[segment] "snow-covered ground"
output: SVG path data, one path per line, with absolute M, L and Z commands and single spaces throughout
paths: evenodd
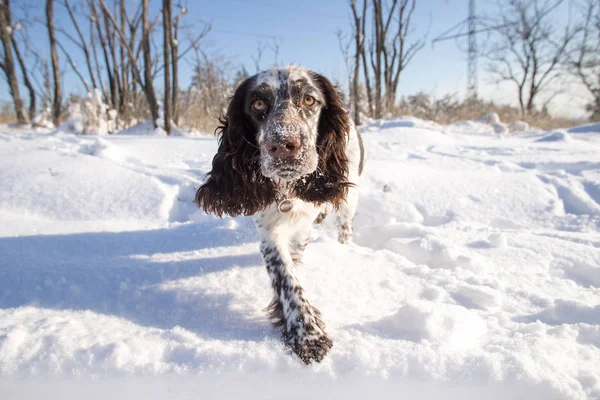
M 472 121 L 446 126 L 413 119 L 376 121 L 362 129 L 368 158 L 356 220 L 355 243 L 345 246 L 336 243 L 331 225 L 317 229 L 299 274 L 309 298 L 322 312 L 335 347 L 321 364 L 305 366 L 282 346 L 263 311 L 272 294 L 258 251 L 258 240 L 251 218 L 216 219 L 196 209 L 192 199 L 217 147 L 214 138 L 123 135 L 96 137 L 0 128 L 0 399 L 131 398 L 304 398 L 311 394 L 330 398 L 591 399 L 600 398 L 600 130 L 598 125 L 558 132 L 529 132 L 498 136 L 490 126 Z

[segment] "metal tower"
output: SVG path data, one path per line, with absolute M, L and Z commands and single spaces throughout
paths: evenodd
M 476 97 L 477 95 L 477 51 L 476 28 L 475 0 L 469 0 L 468 34 L 468 67 L 467 98 Z
M 462 38 L 468 35 L 468 51 L 467 90 L 467 98 L 476 97 L 478 90 L 477 67 L 477 59 L 478 55 L 477 40 L 476 36 L 480 33 L 492 31 L 499 28 L 507 26 L 506 24 L 491 26 L 484 26 L 477 30 L 478 21 L 475 12 L 475 0 L 469 0 L 469 14 L 468 18 L 460 22 L 432 40 L 432 46 L 438 42 L 454 39 Z M 464 30 L 465 23 L 468 27 L 466 34 Z

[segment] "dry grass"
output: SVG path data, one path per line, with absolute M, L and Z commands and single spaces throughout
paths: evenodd
M 403 97 L 397 107 L 391 112 L 387 113 L 387 117 L 409 115 L 426 120 L 431 120 L 443 125 L 461 121 L 478 119 L 489 113 L 497 113 L 502 123 L 509 124 L 519 121 L 523 121 L 534 127 L 546 130 L 560 129 L 574 126 L 576 122 L 568 119 L 555 117 L 546 112 L 537 112 L 531 115 L 521 116 L 519 111 L 516 107 L 486 102 L 479 99 L 468 99 L 464 101 L 458 101 L 456 96 L 448 95 L 438 99 L 433 99 L 427 94 L 421 92 L 415 95 Z M 233 85 L 227 86 L 225 79 L 215 79 L 219 84 L 207 84 L 205 79 L 189 90 L 181 93 L 179 103 L 180 126 L 184 129 L 190 129 L 212 135 L 219 124 L 218 116 L 225 113 L 230 96 L 233 91 Z M 150 117 L 142 96 L 138 96 L 141 100 L 135 106 L 128 121 L 120 120 L 118 130 L 122 129 Z M 11 102 L 0 103 L 0 123 L 4 124 L 17 122 Z M 71 96 L 67 103 L 79 100 L 76 96 Z M 68 117 L 68 113 L 64 112 L 63 119 Z M 214 91 L 209 89 L 215 86 Z
M 183 128 L 204 133 L 208 135 L 212 135 L 219 124 L 218 115 L 219 113 L 215 110 L 211 113 L 206 113 L 201 110 L 198 104 L 191 103 L 189 107 L 182 107 L 180 115 L 180 124 Z
M 460 121 L 478 119 L 489 113 L 497 113 L 501 122 L 508 124 L 519 121 L 527 122 L 531 126 L 546 130 L 551 130 L 569 127 L 574 125 L 574 121 L 564 118 L 555 117 L 544 111 L 522 116 L 518 108 L 506 105 L 500 105 L 478 99 L 468 99 L 462 102 L 457 100 L 455 96 L 449 95 L 433 101 L 429 95 L 421 93 L 411 96 L 403 97 L 392 115 L 411 115 L 418 118 L 431 120 L 444 125 Z
M 14 123 L 17 121 L 16 116 L 13 109 L 11 104 L 7 102 L 0 105 L 0 124 Z
M 0 124 L 5 124 L 16 123 L 16 119 L 14 115 L 6 114 L 0 114 Z

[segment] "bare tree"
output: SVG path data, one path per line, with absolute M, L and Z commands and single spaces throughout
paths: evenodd
M 113 4 L 115 8 L 115 16 L 105 6 L 104 1 L 88 0 L 88 7 L 90 11 L 90 19 L 95 27 L 96 35 L 90 32 L 90 41 L 98 75 L 100 76 L 100 66 L 97 59 L 95 41 L 97 36 L 101 49 L 108 82 L 109 94 L 104 87 L 103 80 L 99 79 L 100 85 L 106 101 L 112 108 L 118 111 L 119 117 L 117 121 L 124 121 L 127 125 L 132 118 L 132 97 L 135 97 L 135 84 L 136 76 L 134 72 L 130 73 L 130 68 L 137 68 L 137 62 L 132 62 L 129 52 L 132 48 L 132 54 L 136 60 L 138 52 L 135 51 L 136 35 L 141 19 L 141 7 L 137 5 L 132 18 L 127 13 L 125 7 L 125 0 L 115 0 Z M 99 10 L 96 9 L 96 2 L 99 6 Z M 130 37 L 125 36 L 128 32 Z
M 34 121 L 37 110 L 37 102 L 38 94 L 34 85 L 35 81 L 35 68 L 37 61 L 32 64 L 27 57 L 33 52 L 29 51 L 31 46 L 29 37 L 27 33 L 27 28 L 31 24 L 23 21 L 31 21 L 29 13 L 25 7 L 21 4 L 20 10 L 23 14 L 19 17 L 14 16 L 17 20 L 14 24 L 14 28 L 12 31 L 11 41 L 14 52 L 20 67 L 22 79 L 29 95 L 29 101 L 28 116 L 30 121 Z
M 11 23 L 10 6 L 9 0 L 0 0 L 0 39 L 1 37 L 4 52 L 3 57 L 0 61 L 0 69 L 2 69 L 7 79 L 13 101 L 16 117 L 19 124 L 26 124 L 26 118 L 23 109 L 23 104 L 20 97 L 18 80 L 14 60 L 12 47 L 13 33 L 14 28 Z
M 124 116 L 124 115 L 130 107 L 130 85 L 128 63 L 128 58 L 124 47 L 120 41 L 115 39 L 119 51 L 118 53 L 120 64 L 118 66 L 118 70 L 120 85 L 120 92 L 119 115 Z M 125 5 L 126 0 L 119 0 L 119 8 L 120 30 L 126 34 L 128 26 L 128 17 Z
M 347 75 L 348 77 L 348 82 L 349 94 L 348 105 L 350 109 L 354 112 L 353 104 L 354 90 L 352 83 L 352 77 L 350 71 L 353 67 L 350 54 L 350 48 L 352 44 L 352 38 L 348 39 L 347 35 L 345 35 L 341 29 L 336 30 L 336 35 L 338 39 L 339 47 L 343 57 Z M 356 117 L 355 120 L 356 123 Z
M 218 121 L 217 117 L 224 114 L 234 89 L 240 82 L 248 78 L 248 73 L 243 69 L 237 73 L 232 86 L 227 76 L 227 72 L 230 67 L 228 62 L 221 56 L 215 56 L 211 57 L 196 47 L 192 81 L 190 87 L 184 95 L 184 100 L 188 106 L 182 110 L 182 119 L 194 128 L 206 131 L 215 130 Z
M 34 48 L 29 37 L 26 35 L 22 35 L 22 39 L 27 49 L 31 54 L 34 61 L 32 66 L 30 68 L 31 76 L 32 80 L 35 85 L 35 90 L 37 95 L 41 101 L 41 107 L 44 113 L 48 114 L 47 110 L 51 108 L 53 94 L 49 61 L 47 55 L 41 53 Z
M 279 53 L 281 46 L 281 40 L 277 37 L 273 37 L 271 38 L 271 42 L 272 43 L 268 44 L 268 48 L 273 52 L 274 57 L 274 61 L 273 65 L 278 65 L 279 63 Z
M 179 119 L 180 114 L 178 101 L 179 87 L 179 70 L 178 66 L 179 54 L 179 31 L 180 21 L 187 12 L 187 6 L 180 6 L 180 11 L 174 19 L 173 28 L 173 34 L 171 46 L 172 72 L 172 80 L 173 84 L 172 95 L 172 100 L 173 120 L 177 126 L 180 120 Z
M 497 82 L 509 81 L 516 86 L 518 99 L 522 115 L 530 114 L 535 110 L 536 102 L 541 92 L 547 91 L 551 97 L 541 106 L 545 108 L 551 99 L 560 91 L 550 88 L 550 84 L 556 81 L 560 74 L 559 67 L 568 54 L 568 46 L 575 36 L 576 30 L 567 25 L 564 29 L 557 29 L 556 24 L 551 21 L 552 13 L 562 4 L 563 0 L 507 0 L 500 4 L 499 14 L 501 19 L 491 22 L 497 27 L 494 32 L 491 48 L 485 55 L 489 62 L 488 70 L 497 77 Z
M 150 25 L 148 16 L 149 0 L 143 0 L 142 5 L 142 44 L 144 64 L 144 79 L 143 83 L 140 82 L 145 93 L 148 104 L 150 108 L 155 129 L 157 127 L 158 113 L 158 103 L 155 92 L 153 83 L 151 50 Z M 133 62 L 135 62 L 135 58 L 131 57 Z
M 21 73 L 23 78 L 23 82 L 29 93 L 29 108 L 28 112 L 29 120 L 32 121 L 34 120 L 36 111 L 36 100 L 37 96 L 34 88 L 30 79 L 28 70 L 16 39 L 14 33 L 12 36 L 12 45 L 18 60 L 21 69 Z
M 365 43 L 367 38 L 365 34 L 366 30 L 367 10 L 367 0 L 363 0 L 362 11 L 359 13 L 356 6 L 356 1 L 351 1 L 350 5 L 352 9 L 354 22 L 354 29 L 356 49 L 356 60 L 360 59 L 362 61 L 364 80 L 366 90 L 368 109 L 367 115 L 372 116 L 374 112 L 369 66 L 367 62 Z M 354 67 L 360 69 L 360 63 L 357 63 Z
M 365 41 L 364 28 L 364 21 L 366 14 L 367 0 L 363 0 L 363 7 L 360 15 L 357 9 L 356 0 L 351 0 L 350 4 L 353 16 L 353 32 L 355 48 L 353 71 L 352 81 L 350 93 L 350 101 L 352 105 L 354 117 L 354 121 L 357 126 L 361 124 L 360 115 L 361 111 L 360 106 L 360 95 L 359 97 L 360 87 L 359 78 L 360 72 L 361 58 L 364 54 L 364 45 Z M 366 77 L 368 81 L 368 71 Z M 369 102 L 369 108 L 371 105 Z
M 63 0 L 63 4 L 66 9 L 73 24 L 76 30 L 79 40 L 76 40 L 69 35 L 70 40 L 83 51 L 85 58 L 89 76 L 91 80 L 93 89 L 96 89 L 97 87 L 95 75 L 93 71 L 91 58 L 90 51 L 79 24 L 71 6 L 68 0 Z
M 600 121 L 600 3 L 596 0 L 587 0 L 581 9 L 583 20 L 580 34 L 575 42 L 574 50 L 567 61 L 567 68 L 583 85 L 592 99 L 590 103 L 586 105 L 586 110 L 591 112 L 590 120 L 595 121 Z
M 171 18 L 172 12 L 172 0 L 163 0 L 163 7 L 162 11 L 163 19 L 163 39 L 164 73 L 164 97 L 163 110 L 164 128 L 168 136 L 171 134 L 171 79 L 170 70 L 171 64 L 172 28 L 171 24 L 172 22 Z
M 393 110 L 400 75 L 419 50 L 423 48 L 425 42 L 422 38 L 409 45 L 406 41 L 411 25 L 411 21 L 416 5 L 416 0 L 395 0 L 385 9 L 382 0 L 373 0 L 373 9 L 375 29 L 374 47 L 371 45 L 371 63 L 375 77 L 375 118 L 382 118 L 384 109 Z M 394 35 L 389 39 L 391 29 Z M 385 91 L 385 100 L 382 98 Z
M 380 118 L 383 116 L 382 103 L 382 61 L 383 47 L 386 40 L 390 22 L 392 19 L 394 9 L 397 4 L 398 0 L 392 0 L 392 4 L 389 9 L 384 23 L 382 0 L 372 0 L 373 12 L 374 38 L 371 42 L 370 47 L 370 61 L 374 76 L 375 84 L 374 114 L 375 118 Z
M 211 31 L 211 24 L 203 24 L 203 29 L 199 32 L 192 32 L 186 29 L 186 35 L 189 43 L 181 52 L 179 49 L 180 42 L 179 37 L 180 29 L 180 20 L 188 13 L 187 5 L 179 3 L 177 6 L 180 10 L 177 16 L 173 18 L 172 27 L 171 50 L 172 84 L 172 102 L 171 106 L 172 114 L 172 118 L 175 124 L 179 124 L 180 112 L 181 112 L 178 97 L 180 92 L 179 85 L 179 61 L 185 57 L 191 51 L 198 51 L 200 41 Z M 158 67 L 156 72 L 161 71 L 164 67 L 164 63 Z
M 201 32 L 183 24 L 187 13 L 186 0 L 164 0 L 153 2 L 146 0 L 135 2 L 127 0 L 45 0 L 46 10 L 37 11 L 32 0 L 13 1 L 12 17 L 23 14 L 22 20 L 45 26 L 50 46 L 36 42 L 23 29 L 16 35 L 10 21 L 4 19 L 10 0 L 0 0 L 2 33 L 8 33 L 8 53 L 4 48 L 6 44 L 0 44 L 0 64 L 5 76 L 9 58 L 16 93 L 26 87 L 30 94 L 30 119 L 36 115 L 36 100 L 57 125 L 67 105 L 86 103 L 86 110 L 91 100 L 107 122 L 109 132 L 122 123 L 126 126 L 151 114 L 155 127 L 158 122 L 158 103 L 164 101 L 157 98 L 154 85 L 164 76 L 165 98 L 164 128 L 170 132 L 169 122 L 178 121 L 180 112 L 186 121 L 190 114 L 181 112 L 189 108 L 189 92 L 180 91 L 178 62 L 190 51 L 199 49 L 198 43 L 210 30 L 210 24 L 205 24 Z M 218 66 L 205 58 L 202 64 L 211 66 L 203 71 L 217 83 L 209 92 L 216 104 L 222 104 L 231 93 L 231 86 L 226 63 Z M 88 93 L 100 89 L 103 99 L 89 99 L 61 85 L 63 74 L 79 80 Z M 280 43 L 274 40 L 272 47 L 265 45 L 265 49 L 273 50 L 277 60 Z M 23 103 L 19 98 L 22 120 L 26 121 Z M 223 111 L 217 105 L 219 112 L 209 117 L 212 124 L 216 121 L 215 116 Z M 196 119 L 209 121 L 206 115 Z M 66 65 L 67 71 L 61 71 L 59 67 Z M 65 17 L 59 22 L 59 11 Z M 178 96 L 184 96 L 180 106 Z M 155 6 L 159 7 L 160 12 L 153 11 Z M 179 35 L 184 36 L 184 41 L 180 42 Z M 112 108 L 109 113 L 105 106 Z
M 371 0 L 369 9 L 367 0 L 363 0 L 362 9 L 358 7 L 356 0 L 349 0 L 353 18 L 353 27 L 355 47 L 355 56 L 353 76 L 352 91 L 358 93 L 360 85 L 359 81 L 361 60 L 362 60 L 369 112 L 374 118 L 381 118 L 386 110 L 390 111 L 394 108 L 397 90 L 401 74 L 414 57 L 424 47 L 425 41 L 423 37 L 408 43 L 408 38 L 411 31 L 412 18 L 416 5 L 416 0 Z M 369 10 L 371 15 L 372 25 L 372 33 L 368 43 L 365 33 Z
M 158 109 L 158 103 L 153 83 L 153 63 L 151 51 L 151 24 L 149 20 L 149 0 L 143 0 L 141 13 L 142 29 L 141 45 L 143 56 L 143 77 L 137 66 L 137 59 L 135 50 L 126 37 L 125 32 L 121 29 L 119 24 L 106 4 L 104 0 L 98 0 L 100 6 L 105 16 L 112 25 L 112 27 L 119 38 L 122 46 L 124 46 L 132 68 L 131 70 L 136 82 L 140 85 L 145 95 L 146 101 L 152 117 L 154 127 L 156 128 L 159 116 Z
M 113 109 L 119 109 L 121 102 L 121 85 L 119 73 L 119 69 L 117 55 L 117 40 L 116 36 L 117 32 L 122 33 L 122 25 L 117 23 L 113 24 L 111 19 L 107 13 L 108 9 L 103 7 L 102 10 L 102 19 L 104 24 L 105 38 L 105 43 L 107 47 L 107 70 L 112 70 L 110 83 L 111 91 L 111 101 Z
M 77 65 L 73 59 L 72 58 L 70 54 L 64 47 L 60 41 L 55 42 L 58 46 L 58 47 L 63 53 L 66 57 L 73 71 L 78 77 L 84 86 L 86 90 L 87 93 L 89 93 L 90 89 L 87 81 L 79 70 Z
M 386 95 L 386 106 L 388 110 L 392 110 L 395 103 L 397 89 L 401 74 L 414 57 L 425 45 L 425 39 L 421 38 L 409 43 L 407 39 L 411 25 L 412 18 L 416 4 L 416 0 L 400 0 L 399 8 L 396 23 L 396 32 L 390 43 L 384 42 L 383 46 L 384 72 L 384 76 Z
M 257 51 L 256 55 L 257 56 L 253 55 L 250 56 L 255 66 L 255 69 L 257 73 L 260 71 L 261 67 L 261 63 L 262 57 L 265 51 L 268 47 L 268 44 L 264 44 L 259 41 L 258 40 L 257 47 Z
M 108 92 L 104 85 L 100 69 L 101 65 L 99 61 L 97 53 L 96 39 L 97 37 L 100 46 L 108 77 L 109 88 L 112 92 L 113 88 L 113 81 L 108 54 L 106 42 L 104 39 L 103 31 L 95 4 L 95 0 L 88 0 L 88 6 L 90 10 L 90 24 L 89 28 L 90 38 L 90 44 L 92 48 L 92 53 L 94 58 L 94 62 L 96 66 L 96 72 L 100 86 L 102 92 L 106 103 L 112 105 L 111 101 L 112 97 Z M 93 32 L 95 27 L 96 33 Z
M 59 63 L 55 33 L 54 24 L 54 0 L 46 0 L 46 21 L 49 38 L 51 58 L 53 74 L 53 88 L 52 111 L 52 121 L 55 126 L 58 127 L 62 111 L 62 99 L 61 80 Z

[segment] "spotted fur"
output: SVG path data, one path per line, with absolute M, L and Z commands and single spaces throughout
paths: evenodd
M 270 321 L 281 330 L 285 344 L 305 363 L 320 362 L 332 346 L 319 310 L 309 303 L 295 274 L 295 267 L 301 263 L 304 250 L 308 243 L 313 222 L 325 219 L 328 208 L 333 209 L 338 227 L 338 240 L 344 244 L 351 240 L 352 222 L 358 199 L 358 179 L 364 163 L 364 153 L 360 139 L 332 84 L 322 76 L 300 67 L 292 66 L 262 72 L 248 79 L 238 87 L 228 107 L 227 114 L 221 121 L 219 147 L 206 181 L 197 191 L 195 202 L 207 212 L 219 215 L 253 215 L 256 227 L 261 239 L 260 251 L 264 260 L 274 294 L 273 300 L 267 309 Z M 284 214 L 278 210 L 278 202 L 286 197 L 293 205 L 290 212 Z M 255 107 L 256 101 L 260 101 L 260 107 Z M 306 101 L 307 96 L 315 101 Z

